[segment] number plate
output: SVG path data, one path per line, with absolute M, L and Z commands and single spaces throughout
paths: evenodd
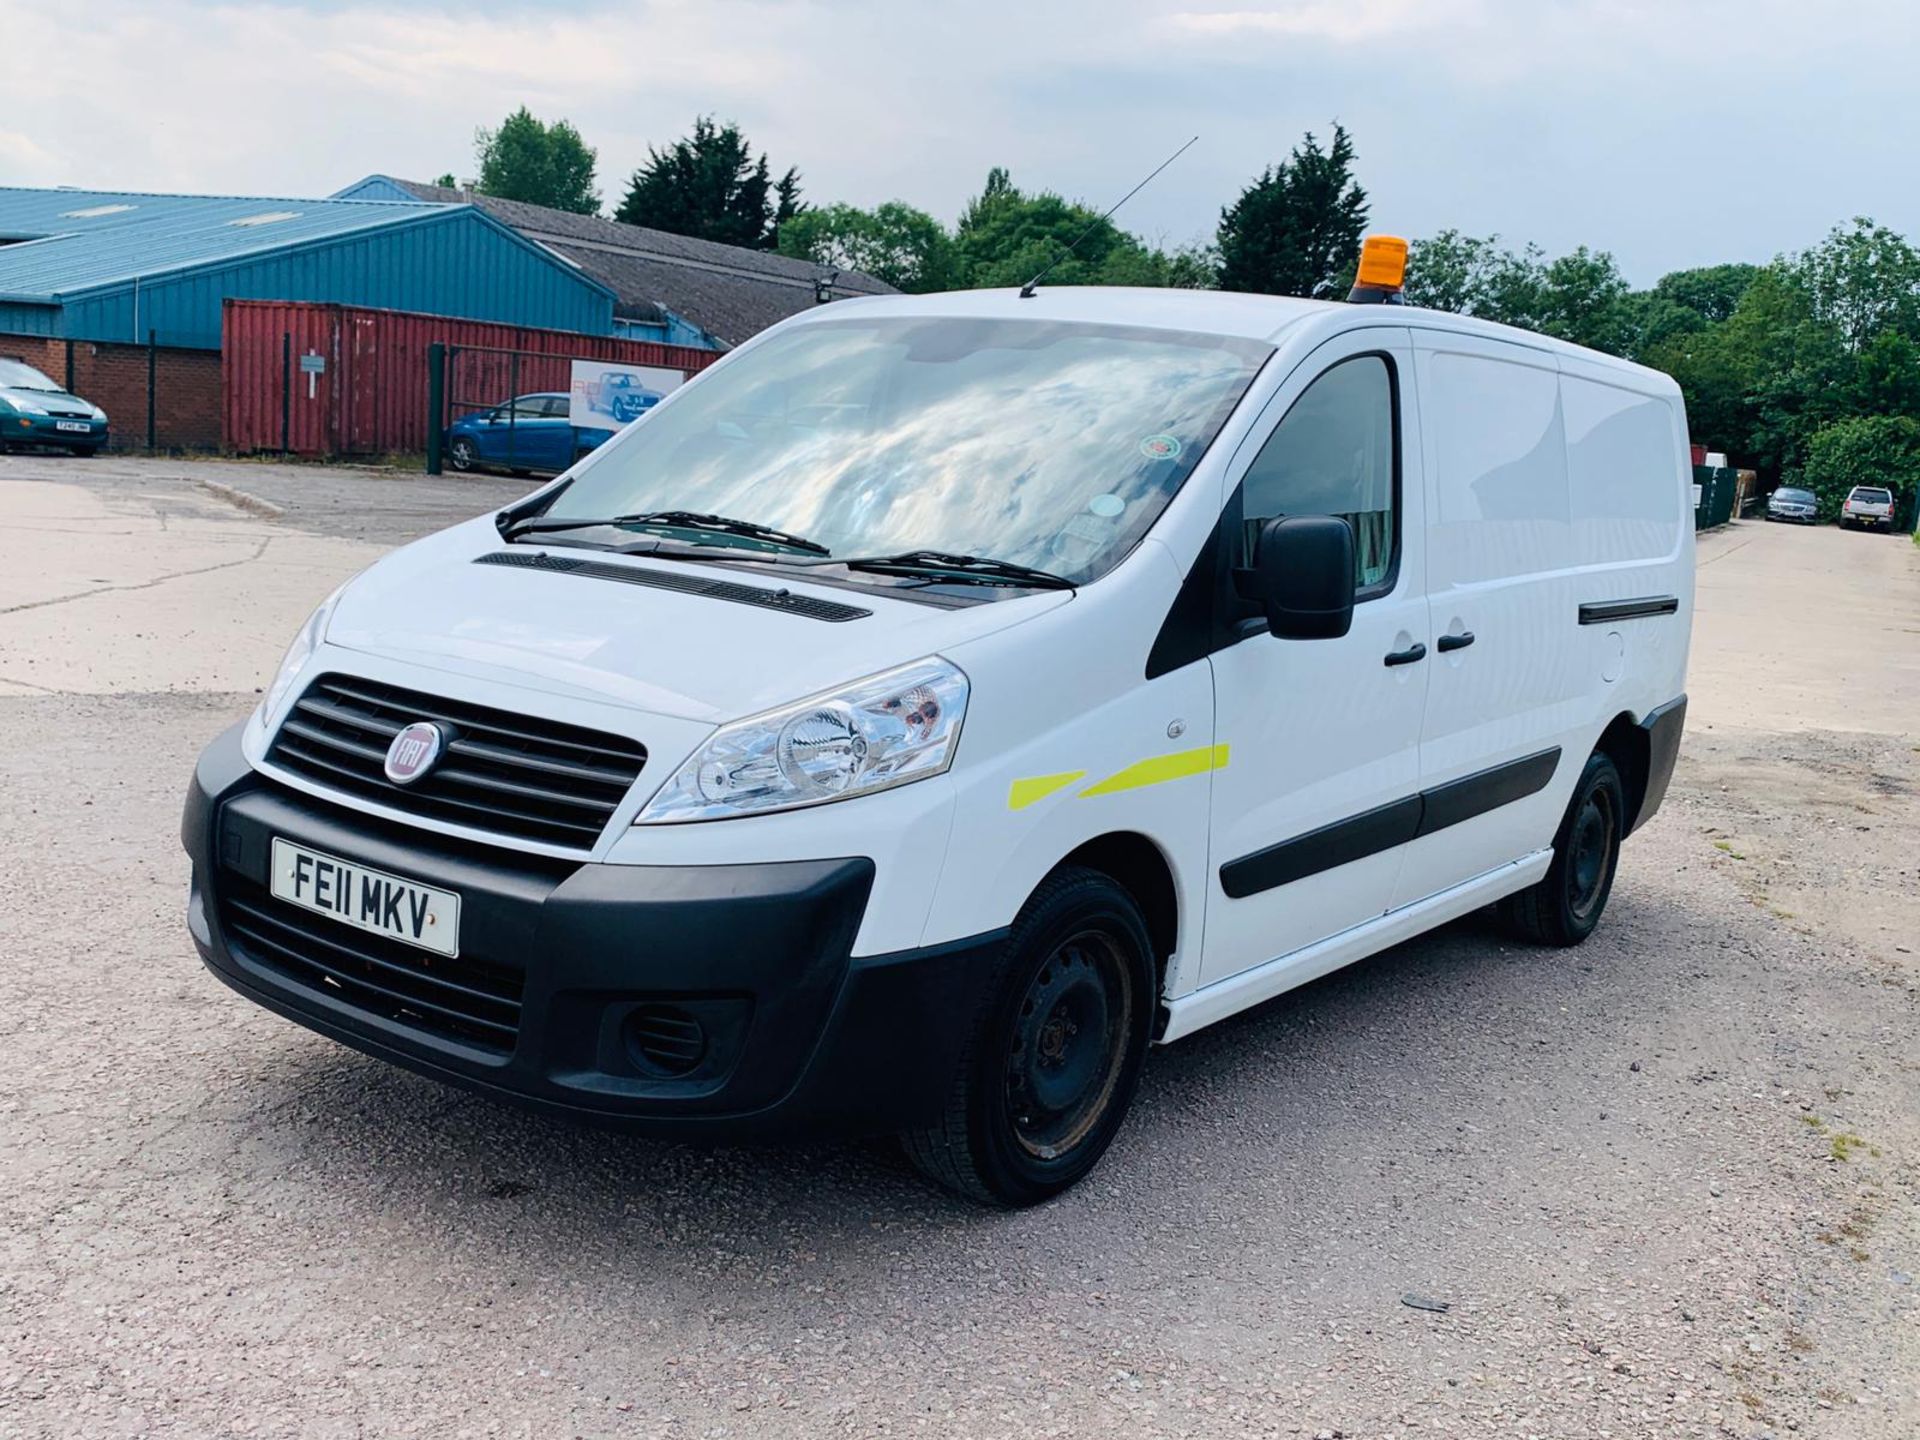
M 352 926 L 452 958 L 458 955 L 459 895 L 428 887 L 306 848 L 276 837 L 271 846 L 271 892 L 274 897 Z
M 61 420 L 56 422 L 56 429 L 60 431 L 71 432 L 90 433 L 92 427 L 88 422 Z

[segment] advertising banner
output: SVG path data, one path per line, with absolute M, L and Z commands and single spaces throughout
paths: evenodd
M 648 412 L 667 393 L 685 381 L 685 374 L 678 369 L 627 365 L 609 361 L 576 359 L 571 362 L 570 422 L 575 428 L 615 431 Z

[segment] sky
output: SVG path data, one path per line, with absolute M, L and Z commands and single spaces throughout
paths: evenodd
M 778 170 L 797 165 L 809 200 L 867 205 L 900 198 L 951 222 L 994 164 L 1021 184 L 1106 206 L 1193 134 L 1200 142 L 1120 213 L 1118 223 L 1157 244 L 1209 240 L 1222 206 L 1310 129 L 1324 137 L 1337 119 L 1352 133 L 1375 228 L 1418 238 L 1448 227 L 1561 252 L 1580 244 L 1610 251 L 1639 286 L 1672 269 L 1799 250 L 1860 213 L 1920 240 L 1920 5 L 1913 0 L 1666 0 L 1172 0 L 965 0 L 573 0 L 567 6 L 404 0 L 225 5 L 176 0 L 0 1 L 0 184 L 303 196 L 325 195 L 368 173 L 473 176 L 473 132 L 525 104 L 544 119 L 569 118 L 598 150 L 602 201 L 611 209 L 633 168 L 705 113 L 737 120 Z

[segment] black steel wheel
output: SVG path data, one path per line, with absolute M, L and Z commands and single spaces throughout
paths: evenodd
M 1000 973 L 973 1024 L 942 1124 L 902 1137 L 909 1158 L 936 1182 L 979 1201 L 1009 1207 L 1037 1204 L 1062 1192 L 1089 1172 L 1116 1135 L 1138 1082 L 1156 998 L 1156 968 L 1147 926 L 1133 897 L 1107 875 L 1089 869 L 1059 870 L 1035 892 L 1010 932 Z
M 1596 928 L 1609 898 L 1616 871 L 1626 823 L 1625 791 L 1618 769 L 1606 752 L 1595 752 L 1586 762 L 1555 840 L 1552 864 L 1543 880 L 1502 902 L 1502 913 L 1519 935 L 1539 943 L 1560 946 L 1578 945 Z

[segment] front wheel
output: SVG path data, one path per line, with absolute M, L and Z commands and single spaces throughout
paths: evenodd
M 1625 792 L 1617 767 L 1605 752 L 1596 752 L 1587 760 L 1555 840 L 1552 864 L 1543 880 L 1501 902 L 1504 917 L 1522 937 L 1543 944 L 1566 947 L 1580 943 L 1596 928 L 1610 895 L 1625 829 Z
M 1065 1191 L 1093 1168 L 1118 1131 L 1138 1083 L 1155 1003 L 1155 967 L 1151 941 L 1139 907 L 1126 890 L 1102 872 L 1076 868 L 1057 872 L 1036 891 L 1011 929 L 998 979 L 976 1017 L 940 1124 L 902 1137 L 907 1156 L 922 1172 L 949 1189 L 985 1203 L 1015 1208 L 1040 1203 Z
M 471 439 L 461 436 L 454 439 L 449 448 L 448 458 L 453 467 L 458 471 L 466 472 L 475 469 L 480 461 L 477 448 Z

